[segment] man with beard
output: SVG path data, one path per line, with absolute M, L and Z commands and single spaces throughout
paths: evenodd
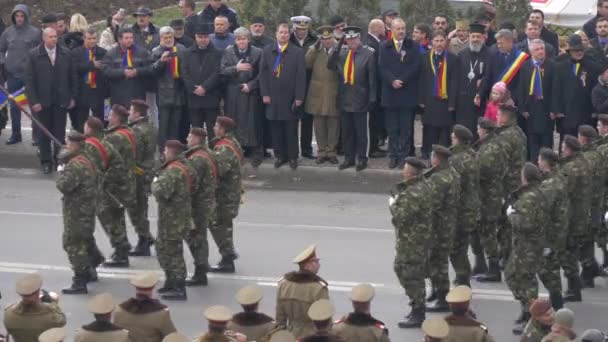
M 250 42 L 252 46 L 262 49 L 268 45 L 274 44 L 274 40 L 266 35 L 265 34 L 265 18 L 260 16 L 252 17 L 250 28 L 251 36 L 251 40 Z
M 469 37 L 468 46 L 461 51 L 459 55 L 459 63 L 458 70 L 461 70 L 458 77 L 458 93 L 456 109 L 455 123 L 463 125 L 473 132 L 476 131 L 478 118 L 483 115 L 483 106 L 474 106 L 473 101 L 479 89 L 484 73 L 486 66 L 485 60 L 488 54 L 488 49 L 485 45 L 484 26 L 477 23 L 469 25 Z
M 602 17 L 597 20 L 596 26 L 595 31 L 596 29 L 597 36 L 589 41 L 590 42 L 594 56 L 597 56 L 597 63 L 601 62 L 602 65 L 608 64 L 608 26 L 608 19 Z
M 333 36 L 334 38 L 338 43 L 344 34 L 344 29 L 348 26 L 345 19 L 341 16 L 337 15 L 334 15 L 334 16 L 330 18 L 329 23 L 334 29 L 333 32 Z M 382 36 L 384 36 L 386 32 L 383 32 Z

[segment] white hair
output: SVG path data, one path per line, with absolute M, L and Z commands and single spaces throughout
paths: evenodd
M 249 30 L 247 28 L 243 27 L 238 27 L 233 33 L 233 36 L 234 34 L 235 38 L 244 37 L 248 39 L 249 39 L 251 34 Z
M 530 41 L 530 46 L 535 45 L 542 45 L 543 47 L 545 46 L 545 42 L 541 39 L 532 39 L 534 40 Z
M 165 26 L 160 28 L 159 33 L 160 36 L 168 34 L 174 35 L 174 29 L 168 26 Z

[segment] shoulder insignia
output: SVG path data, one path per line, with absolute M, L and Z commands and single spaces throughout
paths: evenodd
M 364 49 L 365 48 L 370 51 L 373 52 L 375 52 L 375 49 L 367 45 L 364 45 Z
M 318 283 L 323 287 L 328 287 L 328 283 L 322 280 L 319 280 Z
M 488 333 L 488 329 L 487 326 L 486 326 L 482 324 L 479 325 L 479 326 L 486 334 Z
M 285 281 L 285 278 L 283 277 L 279 279 L 278 282 L 279 284 Z

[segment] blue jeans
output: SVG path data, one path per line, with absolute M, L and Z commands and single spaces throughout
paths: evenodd
M 21 111 L 14 103 L 10 103 L 10 115 L 12 132 L 12 136 L 21 136 Z M 7 86 L 8 90 L 11 94 L 20 89 L 25 85 L 23 80 L 10 75 L 8 76 L 7 82 Z
M 410 151 L 412 139 L 414 132 L 412 128 L 415 117 L 415 108 L 403 107 L 388 107 L 384 109 L 386 130 L 387 130 L 389 140 L 388 147 L 389 158 L 402 160 L 406 158 Z

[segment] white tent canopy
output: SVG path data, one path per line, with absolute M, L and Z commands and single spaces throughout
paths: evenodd
M 531 4 L 533 8 L 542 10 L 545 14 L 545 22 L 553 25 L 576 28 L 582 27 L 586 21 L 596 15 L 597 4 L 597 0 L 531 0 Z

